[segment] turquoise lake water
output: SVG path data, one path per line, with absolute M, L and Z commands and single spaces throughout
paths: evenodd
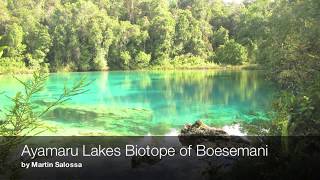
M 267 114 L 270 110 L 271 101 L 276 91 L 270 82 L 266 81 L 261 71 L 208 71 L 176 71 L 154 72 L 100 72 L 78 73 L 51 74 L 43 91 L 35 96 L 33 100 L 39 109 L 44 107 L 62 92 L 64 85 L 70 86 L 84 76 L 94 82 L 86 88 L 90 91 L 75 97 L 43 118 L 44 122 L 56 127 L 56 132 L 46 132 L 51 135 L 162 135 L 177 131 L 186 124 L 201 119 L 208 125 L 222 127 L 244 122 L 252 122 L 258 120 L 268 120 Z M 6 96 L 12 96 L 17 92 L 23 90 L 17 81 L 10 76 L 0 76 L 0 89 Z M 10 106 L 10 100 L 2 94 L 0 98 L 2 113 Z M 30 76 L 24 76 L 19 78 L 27 80 Z

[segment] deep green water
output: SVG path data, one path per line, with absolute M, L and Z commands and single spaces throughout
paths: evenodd
M 187 123 L 191 123 L 200 119 L 209 125 L 221 127 L 259 120 L 268 120 L 267 114 L 270 110 L 270 105 L 276 89 L 264 79 L 261 71 L 233 71 L 229 72 L 223 71 L 166 71 L 164 72 L 101 72 L 79 73 L 51 74 L 44 91 L 35 96 L 34 101 L 38 108 L 44 108 L 47 103 L 60 94 L 65 84 L 69 87 L 83 76 L 87 76 L 93 83 L 88 87 L 89 91 L 84 94 L 79 95 L 44 117 L 44 121 L 56 128 L 57 132 L 48 132 L 46 134 L 65 135 L 161 135 L 173 133 Z M 18 91 L 23 90 L 20 84 L 10 76 L 0 76 L 0 92 L 4 91 L 5 95 L 12 96 Z M 2 112 L 10 105 L 10 100 L 2 94 L 0 100 Z M 23 76 L 22 79 L 28 79 L 28 76 Z

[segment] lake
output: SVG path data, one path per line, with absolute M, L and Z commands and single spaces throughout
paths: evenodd
M 47 124 L 54 127 L 55 131 L 47 131 L 42 135 L 176 135 L 183 126 L 188 123 L 193 123 L 197 120 L 203 120 L 207 125 L 223 128 L 228 128 L 247 123 L 258 121 L 268 121 L 271 103 L 276 90 L 270 82 L 266 81 L 261 71 L 227 71 L 199 70 L 195 71 L 161 71 L 141 72 L 137 71 L 69 73 L 50 74 L 45 89 L 34 97 L 35 110 L 42 109 L 62 92 L 64 85 L 70 86 L 84 76 L 93 81 L 87 88 L 88 92 L 74 97 L 70 100 L 47 114 L 42 120 Z M 11 76 L 0 76 L 0 91 L 4 92 L 0 98 L 2 119 L 5 110 L 12 103 L 5 95 L 12 96 L 17 92 L 23 90 L 21 85 Z M 32 76 L 25 75 L 19 78 L 26 80 Z

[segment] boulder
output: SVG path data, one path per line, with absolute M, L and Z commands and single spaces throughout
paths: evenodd
M 184 126 L 184 127 L 181 131 L 180 135 L 183 136 L 229 136 L 224 130 L 208 126 L 205 124 L 200 120 L 198 120 L 192 125 L 188 124 Z
M 179 140 L 181 144 L 186 146 L 191 145 L 195 146 L 199 144 L 201 144 L 212 147 L 239 147 L 244 145 L 248 146 L 251 142 L 243 137 L 237 136 L 230 136 L 228 133 L 221 129 L 213 127 L 211 127 L 203 123 L 203 122 L 199 120 L 194 123 L 195 124 L 189 125 L 185 125 L 183 129 L 181 131 L 179 135 Z

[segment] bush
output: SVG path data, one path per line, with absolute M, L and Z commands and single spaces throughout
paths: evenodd
M 176 56 L 173 61 L 172 64 L 175 66 L 189 66 L 200 65 L 204 65 L 205 63 L 205 62 L 204 58 L 197 56 L 193 56 L 192 54 L 188 54 L 186 55 Z
M 243 62 L 247 61 L 248 53 L 245 47 L 238 43 L 233 40 L 229 40 L 231 41 L 227 41 L 224 45 L 222 45 L 217 49 L 216 54 L 214 60 L 216 63 L 225 64 L 235 65 L 239 65 L 243 64 Z
M 132 69 L 138 69 L 145 68 L 149 66 L 149 63 L 151 59 L 151 55 L 146 53 L 142 51 L 140 51 L 136 56 L 133 63 Z
M 229 41 L 229 31 L 223 27 L 221 26 L 218 30 L 214 32 L 213 37 L 213 42 L 214 48 L 216 48 L 224 44 L 228 41 Z
M 123 51 L 125 52 L 121 52 L 120 55 L 120 62 L 121 60 L 120 64 L 121 68 L 127 70 L 129 69 L 129 65 L 131 60 L 132 59 L 129 51 Z
M 0 58 L 0 74 L 3 73 L 15 73 L 20 72 L 18 73 L 28 72 L 29 70 L 25 67 L 25 63 L 22 61 L 18 60 L 18 61 L 13 58 L 10 58 L 6 57 L 4 58 Z
M 92 66 L 92 70 L 105 70 L 107 67 L 107 63 L 105 58 L 106 54 L 103 50 L 99 49 L 98 49 L 96 53 L 96 57 L 93 60 Z

